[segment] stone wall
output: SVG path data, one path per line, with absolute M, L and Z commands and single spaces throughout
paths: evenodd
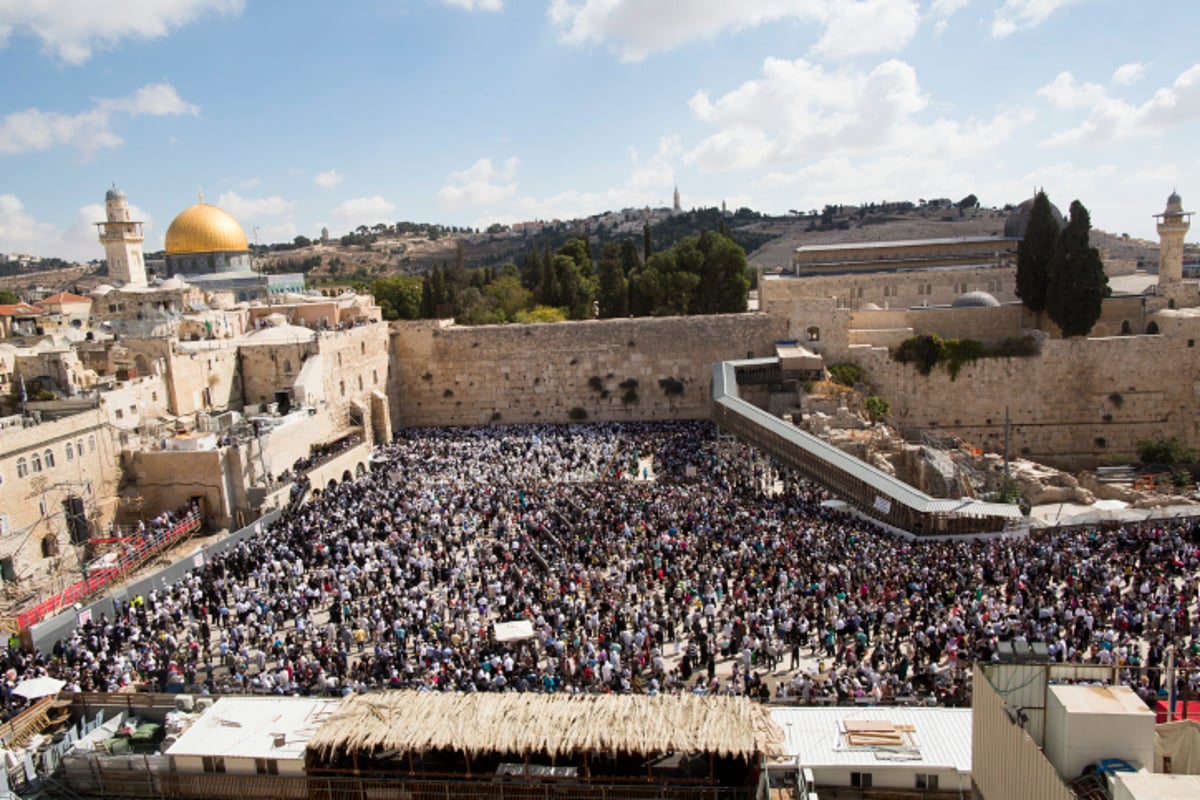
M 715 316 L 604 320 L 551 324 L 461 327 L 445 322 L 398 322 L 392 324 L 393 369 L 389 389 L 395 426 L 471 425 L 493 423 L 549 422 L 562 423 L 581 418 L 579 408 L 589 421 L 655 420 L 708 417 L 711 397 L 711 366 L 715 361 L 774 355 L 774 342 L 787 337 L 785 321 L 759 313 Z
M 948 429 L 977 447 L 998 451 L 1003 447 L 1005 408 L 1011 417 L 1010 452 L 1039 460 L 1082 466 L 1134 458 L 1138 441 L 1175 436 L 1192 448 L 1200 446 L 1200 428 L 1193 409 L 1200 392 L 1200 350 L 1193 345 L 1200 336 L 1200 320 L 1193 320 L 1192 335 L 1127 336 L 1085 339 L 1047 339 L 1039 357 L 982 360 L 964 365 L 955 380 L 942 365 L 935 367 L 929 376 L 922 376 L 913 365 L 894 362 L 884 347 L 856 349 L 852 360 L 865 368 L 875 391 L 890 403 L 893 423 L 909 434 L 928 428 Z
M 115 507 L 119 474 L 117 467 L 117 452 L 102 410 L 93 409 L 78 414 L 26 427 L 20 425 L 4 428 L 0 453 L 0 555 L 12 558 L 17 579 L 39 579 L 55 573 L 58 569 L 78 566 L 73 553 L 63 503 L 72 496 L 82 499 L 89 523 L 99 528 L 111 520 Z

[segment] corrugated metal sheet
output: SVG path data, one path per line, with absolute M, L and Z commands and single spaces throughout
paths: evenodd
M 973 684 L 973 712 L 971 741 L 973 782 L 985 800 L 1074 800 L 1074 795 L 1065 785 L 1028 732 L 1012 722 L 1005 710 L 1005 701 L 995 690 L 980 666 L 975 665 Z
M 972 710 L 966 709 L 926 708 L 893 706 L 879 707 L 789 707 L 771 709 L 772 718 L 785 734 L 785 749 L 789 760 L 796 757 L 802 767 L 870 765 L 874 767 L 889 764 L 872 749 L 837 747 L 843 722 L 847 720 L 884 720 L 899 726 L 912 726 L 914 742 L 919 751 L 919 759 L 896 761 L 897 766 L 904 765 L 951 768 L 965 774 L 971 773 L 971 746 Z

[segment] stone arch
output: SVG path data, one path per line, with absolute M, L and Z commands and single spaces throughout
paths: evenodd
M 59 552 L 58 547 L 58 541 L 55 534 L 47 534 L 40 542 L 42 558 L 47 558 L 57 556 Z
M 1132 329 L 1129 320 L 1123 320 L 1121 324 L 1120 331 L 1120 335 L 1127 336 L 1132 334 Z
M 353 480 L 353 477 L 349 469 L 343 471 L 342 478 L 341 477 L 342 482 L 349 482 Z
M 139 376 L 145 376 L 150 374 L 150 361 L 145 355 L 138 353 L 134 359 L 134 366 Z
M 1149 323 L 1146 328 L 1146 334 L 1151 335 L 1158 335 L 1160 332 L 1157 322 L 1152 320 Z
M 811 326 L 806 329 L 807 340 L 810 342 L 816 342 L 820 341 L 820 329 L 816 326 Z

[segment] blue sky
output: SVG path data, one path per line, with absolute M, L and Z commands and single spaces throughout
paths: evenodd
M 1022 201 L 1041 185 L 1062 210 L 1079 197 L 1100 229 L 1155 239 L 1153 215 L 1177 187 L 1187 208 L 1200 207 L 1200 57 L 1193 41 L 1200 28 L 1200 2 L 1182 0 L 711 0 L 248 0 L 0 0 L 0 250 L 88 260 L 103 257 L 91 224 L 103 218 L 103 192 L 116 181 L 147 226 L 147 249 L 157 249 L 172 218 L 203 193 L 266 243 L 386 221 L 410 220 L 482 227 L 494 222 L 565 218 L 621 208 L 668 204 L 677 184 L 686 207 L 727 203 L 775 213 L 868 201 L 977 195 L 986 206 Z

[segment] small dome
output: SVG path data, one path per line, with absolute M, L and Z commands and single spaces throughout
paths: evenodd
M 1004 231 L 1004 237 L 1011 239 L 1024 239 L 1034 203 L 1034 198 L 1030 198 L 1017 206 L 1005 220 Z M 1065 226 L 1065 221 L 1059 209 L 1051 202 L 1051 213 L 1060 229 Z
M 1181 205 L 1181 198 L 1179 194 L 1174 190 L 1169 196 L 1167 201 L 1168 205 Z
M 114 183 L 110 189 L 106 193 L 106 201 L 123 200 L 127 197 L 125 195 Z
M 201 202 L 186 209 L 173 220 L 166 233 L 165 248 L 167 255 L 221 252 L 248 252 L 249 248 L 245 232 L 237 221 L 227 213 L 214 206 Z
M 873 302 L 867 302 L 860 307 L 860 310 L 865 311 L 877 311 L 882 310 L 880 306 Z
M 951 305 L 954 308 L 987 307 L 998 307 L 1000 304 L 993 295 L 984 291 L 973 291 L 962 294 L 956 298 Z
M 100 284 L 88 294 L 95 296 L 104 296 L 114 291 L 114 287 L 108 284 Z

